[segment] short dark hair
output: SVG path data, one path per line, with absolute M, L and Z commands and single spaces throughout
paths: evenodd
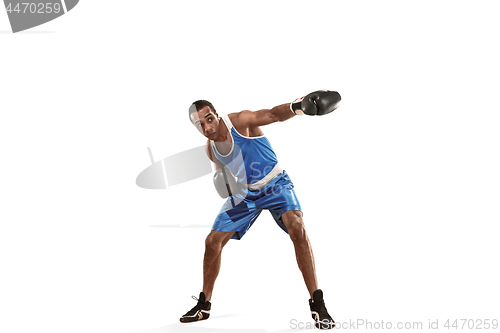
M 192 123 L 191 116 L 191 114 L 199 111 L 203 108 L 207 106 L 209 107 L 211 111 L 212 111 L 215 115 L 216 111 L 212 104 L 209 102 L 205 100 L 198 100 L 193 103 L 192 104 L 189 109 L 189 117 Z

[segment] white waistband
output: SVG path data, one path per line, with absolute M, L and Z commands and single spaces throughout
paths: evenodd
M 251 190 L 260 190 L 280 174 L 284 171 L 283 170 L 279 164 L 278 162 L 271 171 L 263 178 L 257 182 L 252 184 L 247 184 L 248 189 Z

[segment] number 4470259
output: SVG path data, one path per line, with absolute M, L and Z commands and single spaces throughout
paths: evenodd
M 17 3 L 13 8 L 12 3 L 9 3 L 6 8 L 7 12 L 10 13 L 14 12 L 19 14 L 24 13 L 40 14 L 47 13 L 47 14 L 54 13 L 59 13 L 61 10 L 61 5 L 58 3 Z
M 498 319 L 456 319 L 451 322 L 449 318 L 445 323 L 444 327 L 448 329 L 498 329 Z

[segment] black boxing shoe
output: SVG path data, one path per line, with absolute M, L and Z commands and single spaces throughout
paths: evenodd
M 194 307 L 180 318 L 180 322 L 185 323 L 199 321 L 208 319 L 210 315 L 211 303 L 208 301 L 206 301 L 205 293 L 201 292 L 198 299 L 194 296 L 191 297 L 198 301 L 197 305 Z
M 317 289 L 313 294 L 313 299 L 309 299 L 309 303 L 312 317 L 315 321 L 316 328 L 321 329 L 331 329 L 335 327 L 335 322 L 328 313 L 323 299 L 323 293 L 321 289 Z

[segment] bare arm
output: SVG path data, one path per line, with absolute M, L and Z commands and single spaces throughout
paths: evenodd
M 289 119 L 295 116 L 295 113 L 292 112 L 290 108 L 290 103 L 286 103 L 281 105 L 273 107 L 269 112 L 272 114 L 277 118 L 277 121 L 281 122 Z
M 216 169 L 221 169 L 223 166 L 221 162 L 215 157 L 214 157 L 212 153 L 212 149 L 210 143 L 211 142 L 207 140 L 205 148 L 207 155 L 212 162 L 215 163 L 216 167 Z
M 276 106 L 271 109 L 264 109 L 257 111 L 241 111 L 237 117 L 237 121 L 249 127 L 254 127 L 267 125 L 276 122 L 281 122 L 290 119 L 296 115 L 291 111 L 290 107 L 290 103 L 286 103 L 281 105 Z

